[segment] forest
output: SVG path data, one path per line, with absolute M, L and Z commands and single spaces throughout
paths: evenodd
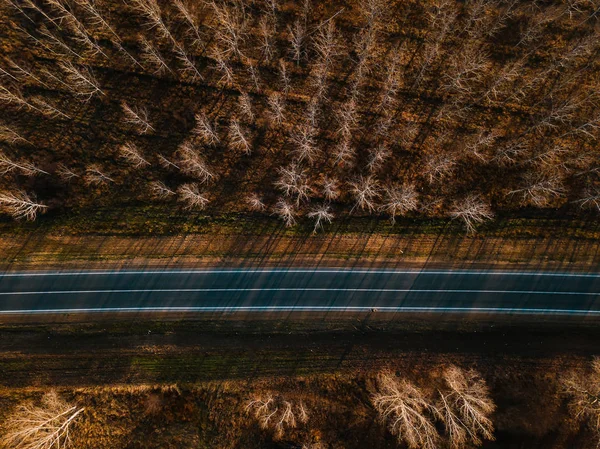
M 198 0 L 1 0 L 0 17 L 0 210 L 8 217 L 31 220 L 48 211 L 58 216 L 67 210 L 144 204 L 211 215 L 229 212 L 278 216 L 287 227 L 309 219 L 316 233 L 330 222 L 351 216 L 412 217 L 443 217 L 458 220 L 469 233 L 499 213 L 517 214 L 523 208 L 548 210 L 555 215 L 600 212 L 600 80 L 598 67 L 600 3 L 595 0 L 533 1 L 505 0 L 366 1 Z

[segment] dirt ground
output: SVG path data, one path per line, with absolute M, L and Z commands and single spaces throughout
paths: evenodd
M 468 236 L 444 230 L 433 233 L 329 233 L 321 235 L 291 235 L 281 230 L 270 233 L 259 234 L 231 233 L 213 233 L 155 236 L 83 235 L 63 235 L 53 232 L 38 231 L 25 234 L 0 236 L 0 266 L 5 269 L 94 268 L 136 267 L 161 268 L 217 266 L 253 266 L 284 265 L 390 267 L 406 266 L 421 267 L 433 267 L 443 265 L 461 268 L 494 266 L 503 268 L 571 270 L 594 271 L 600 264 L 600 239 L 595 239 L 595 232 L 583 237 L 576 232 L 565 232 L 560 235 L 485 235 Z
M 494 417 L 497 442 L 486 442 L 483 448 L 555 448 L 584 447 L 590 435 L 569 417 L 559 378 L 572 371 L 585 372 L 593 355 L 598 354 L 599 333 L 596 324 L 546 322 L 533 328 L 529 322 L 510 321 L 500 325 L 482 322 L 458 323 L 442 319 L 436 332 L 427 331 L 431 324 L 408 319 L 383 323 L 371 317 L 358 317 L 351 323 L 311 318 L 301 321 L 291 319 L 255 320 L 143 321 L 135 318 L 89 323 L 41 323 L 37 325 L 4 325 L 0 330 L 0 401 L 4 415 L 18 402 L 53 388 L 88 410 L 77 436 L 77 448 L 277 448 L 282 441 L 300 442 L 321 440 L 327 448 L 396 448 L 395 441 L 378 422 L 368 399 L 376 372 L 386 367 L 425 388 L 434 385 L 443 367 L 453 364 L 479 370 L 487 381 L 498 407 Z M 260 429 L 243 410 L 249 397 L 272 391 L 291 400 L 302 400 L 311 411 L 311 421 L 274 443 L 273 435 Z M 149 403 L 158 401 L 161 409 L 156 416 L 148 411 Z

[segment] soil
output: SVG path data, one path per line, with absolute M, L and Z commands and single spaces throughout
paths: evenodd
M 427 389 L 434 385 L 442 368 L 451 364 L 479 370 L 487 382 L 498 408 L 494 416 L 497 442 L 486 442 L 483 448 L 552 448 L 583 447 L 592 437 L 569 416 L 559 379 L 570 372 L 586 372 L 591 356 L 598 354 L 598 329 L 596 324 L 546 322 L 533 327 L 530 322 L 506 321 L 502 323 L 436 321 L 436 331 L 431 331 L 431 324 L 416 319 L 382 322 L 373 317 L 358 317 L 352 322 L 309 318 L 300 321 L 280 316 L 270 320 L 258 320 L 142 321 L 135 319 L 71 324 L 47 323 L 0 327 L 0 378 L 3 385 L 0 396 L 6 414 L 12 404 L 53 388 L 89 409 L 77 448 L 198 447 L 243 448 L 282 447 L 282 441 L 301 442 L 317 436 L 331 448 L 396 447 L 393 439 L 378 422 L 368 399 L 375 374 L 387 368 Z M 308 429 L 302 426 L 281 440 L 257 427 L 243 410 L 247 398 L 273 390 L 291 400 L 304 400 L 314 416 Z M 155 395 L 161 397 L 162 410 L 156 418 L 145 412 L 147 401 Z M 156 439 L 144 442 L 144 432 L 156 433 Z

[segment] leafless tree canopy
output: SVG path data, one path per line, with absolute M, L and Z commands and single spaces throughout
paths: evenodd
M 493 218 L 493 213 L 489 205 L 479 197 L 475 195 L 470 195 L 462 200 L 456 201 L 453 206 L 450 212 L 450 217 L 454 219 L 460 219 L 464 224 L 468 232 L 472 233 L 475 232 L 475 226 Z
M 187 183 L 182 185 L 177 189 L 178 199 L 184 204 L 186 209 L 198 209 L 200 210 L 205 208 L 209 201 L 208 197 L 204 193 L 200 191 L 200 187 L 195 183 Z
M 582 375 L 574 373 L 568 373 L 561 379 L 564 393 L 569 398 L 569 407 L 573 417 L 586 423 L 594 433 L 596 437 L 597 444 L 600 444 L 600 359 L 594 358 L 591 367 L 591 372 L 586 375 Z
M 255 418 L 263 429 L 271 430 L 276 438 L 281 438 L 287 430 L 296 428 L 298 425 L 308 423 L 309 415 L 302 401 L 294 403 L 278 395 L 266 394 L 267 395 L 254 397 L 248 401 L 245 408 L 246 412 Z
M 179 164 L 178 164 L 183 172 L 198 179 L 202 183 L 207 183 L 213 179 L 214 175 L 204 160 L 204 159 L 189 141 L 183 143 L 178 150 L 179 156 Z
M 439 440 L 439 436 L 432 417 L 433 408 L 420 389 L 405 380 L 399 379 L 390 372 L 382 372 L 377 379 L 377 391 L 372 397 L 372 401 L 383 423 L 387 426 L 391 433 L 397 437 L 400 443 L 404 443 L 411 449 L 436 449 Z
M 276 215 L 285 223 L 286 227 L 292 227 L 296 222 L 296 212 L 294 206 L 286 200 L 282 198 L 280 198 L 275 205 L 272 212 Z
M 36 167 L 32 164 L 25 161 L 17 161 L 13 160 L 0 151 L 0 175 L 5 175 L 12 172 L 17 172 L 25 176 L 34 176 L 41 173 L 48 174 L 48 173 Z
M 495 411 L 495 405 L 491 398 L 485 382 L 475 370 L 464 370 L 455 366 L 449 366 L 443 373 L 444 384 L 438 391 L 437 404 L 430 393 L 426 393 L 405 379 L 399 378 L 386 370 L 378 375 L 376 389 L 371 398 L 382 422 L 387 425 L 390 432 L 398 437 L 399 443 L 405 443 L 410 449 L 446 447 L 445 442 L 453 449 L 460 449 L 480 445 L 483 439 L 494 440 L 493 426 L 490 416 Z M 438 433 L 438 422 L 444 425 L 445 435 Z
M 448 393 L 440 391 L 440 400 L 437 412 L 446 429 L 449 438 L 450 446 L 454 449 L 461 449 L 469 444 L 482 445 L 482 439 L 494 440 L 493 432 L 494 428 L 490 416 L 495 409 L 495 404 L 491 399 L 485 381 L 473 370 L 466 371 L 453 365 L 444 371 L 444 379 L 448 387 Z
M 165 185 L 162 181 L 154 181 L 149 184 L 149 189 L 152 196 L 158 199 L 166 199 L 173 195 L 177 194 Z
M 359 208 L 363 210 L 374 211 L 376 208 L 376 201 L 380 196 L 380 188 L 377 180 L 371 176 L 366 177 L 362 176 L 355 181 L 350 183 L 351 189 L 356 199 L 354 208 Z
M 521 2 L 477 0 L 470 1 L 390 2 L 383 0 L 318 4 L 313 1 L 137 0 L 107 3 L 93 0 L 3 0 L 3 18 L 11 32 L 0 35 L 3 54 L 0 63 L 0 104 L 7 112 L 0 128 L 0 190 L 33 194 L 43 182 L 23 177 L 44 174 L 44 182 L 69 182 L 67 188 L 44 202 L 78 207 L 91 204 L 97 189 L 82 189 L 82 184 L 114 188 L 104 198 L 109 208 L 128 198 L 162 197 L 153 181 L 179 185 L 200 182 L 223 213 L 247 210 L 246 194 L 233 199 L 230 194 L 252 184 L 268 199 L 270 211 L 279 192 L 294 211 L 284 217 L 313 218 L 317 204 L 328 204 L 338 217 L 380 214 L 391 217 L 425 214 L 461 220 L 469 233 L 493 215 L 492 206 L 517 215 L 522 207 L 544 208 L 546 214 L 600 210 L 600 134 L 598 4 L 591 0 Z
M 31 221 L 35 220 L 38 214 L 39 213 L 43 213 L 48 207 L 34 200 L 25 191 L 0 191 L 0 211 L 1 211 L 10 215 L 16 219 L 25 219 Z
M 144 134 L 150 130 L 155 132 L 155 130 L 150 124 L 148 120 L 148 114 L 145 108 L 130 107 L 127 103 L 123 102 L 122 101 L 121 106 L 125 116 L 125 122 L 130 124 L 141 133 Z
M 409 185 L 395 186 L 390 186 L 385 188 L 385 195 L 381 210 L 389 214 L 393 223 L 395 221 L 396 215 L 404 215 L 409 212 L 417 209 L 418 205 L 418 194 L 414 186 L 414 185 L 407 184 Z
M 102 168 L 97 164 L 90 164 L 86 169 L 83 178 L 85 182 L 88 186 L 98 186 L 114 182 L 114 180 L 104 172 Z
M 323 228 L 323 222 L 330 223 L 334 219 L 334 214 L 332 213 L 328 204 L 322 204 L 317 206 L 312 210 L 308 213 L 308 217 L 315 219 L 315 224 L 313 229 L 313 233 L 316 233 L 318 230 Z
M 253 193 L 246 197 L 246 202 L 251 210 L 256 211 L 262 211 L 266 210 L 266 206 L 262 199 L 258 194 L 254 193 Z
M 138 148 L 134 144 L 128 143 L 119 147 L 119 156 L 124 160 L 135 168 L 142 168 L 151 165 L 143 156 Z
M 210 121 L 206 114 L 201 113 L 196 115 L 196 125 L 192 132 L 192 133 L 198 135 L 206 143 L 211 145 L 215 145 L 220 142 L 216 129 L 215 125 Z
M 40 404 L 26 403 L 19 406 L 13 411 L 5 424 L 7 431 L 1 443 L 2 447 L 14 449 L 67 449 L 71 442 L 71 433 L 77 421 L 84 409 L 70 404 L 60 398 L 56 392 L 52 391 L 43 396 Z

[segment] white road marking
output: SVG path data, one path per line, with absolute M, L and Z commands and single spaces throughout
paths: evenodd
M 120 308 L 78 308 L 56 309 L 31 309 L 0 311 L 0 315 L 5 314 L 25 314 L 64 313 L 141 312 L 280 312 L 303 311 L 335 311 L 358 312 L 368 312 L 373 311 L 373 307 L 352 306 L 348 307 L 336 306 L 269 306 L 209 307 L 142 307 Z M 393 312 L 404 313 L 409 312 L 451 313 L 462 312 L 512 314 L 553 314 L 576 315 L 600 315 L 599 309 L 591 311 L 572 309 L 536 309 L 516 308 L 456 307 L 378 307 L 377 312 Z
M 10 272 L 0 273 L 0 277 L 61 276 L 80 276 L 97 275 L 101 276 L 124 275 L 146 275 L 195 274 L 199 275 L 245 273 L 309 273 L 313 274 L 328 273 L 387 274 L 460 275 L 486 275 L 560 277 L 600 278 L 600 273 L 582 273 L 517 271 L 513 272 L 509 271 L 463 270 L 404 270 L 382 269 L 378 270 L 343 268 L 309 269 L 271 269 L 267 268 L 261 269 L 242 269 L 192 270 L 124 270 L 106 271 L 102 270 L 94 271 L 78 271 Z
M 20 295 L 18 296 L 43 294 L 46 295 L 90 294 L 107 293 L 150 293 L 154 292 L 161 293 L 182 293 L 235 292 L 275 292 L 279 291 L 292 292 L 372 292 L 395 293 L 476 293 L 499 294 L 526 294 L 549 295 L 597 296 L 600 296 L 600 292 L 572 292 L 521 290 L 488 290 L 466 289 L 387 289 L 383 288 L 379 289 L 375 288 L 191 288 L 189 289 L 118 289 L 96 290 L 66 290 L 44 291 L 0 292 L 0 296 L 7 296 Z

